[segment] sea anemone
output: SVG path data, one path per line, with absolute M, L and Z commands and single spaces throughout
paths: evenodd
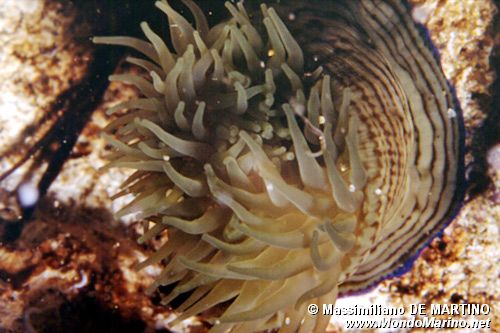
M 261 4 L 261 14 L 249 15 L 242 3 L 225 5 L 231 18 L 211 28 L 193 0 L 183 0 L 195 18 L 195 28 L 164 0 L 155 4 L 168 18 L 172 51 L 145 21 L 140 25 L 148 41 L 127 37 L 96 37 L 94 42 L 130 46 L 145 55 L 147 59 L 130 57 L 126 60 L 146 70 L 150 76 L 127 74 L 110 76 L 110 80 L 133 84 L 144 96 L 115 106 L 107 112 L 121 114 L 106 127 L 104 136 L 115 149 L 108 166 L 136 169 L 116 197 L 132 193 L 136 198 L 117 213 L 119 217 L 132 213 L 146 222 L 140 244 L 166 233 L 169 239 L 151 257 L 138 265 L 138 269 L 163 261 L 165 267 L 149 291 L 171 285 L 171 293 L 164 295 L 163 304 L 183 296 L 176 322 L 218 306 L 221 314 L 212 314 L 213 332 L 250 332 L 281 327 L 280 332 L 324 332 L 330 317 L 307 315 L 307 304 L 334 303 L 337 295 L 365 290 L 385 277 L 401 272 L 428 241 L 437 234 L 454 213 L 461 198 L 462 165 L 460 113 L 434 56 L 399 1 L 340 1 L 325 5 L 315 1 L 305 2 L 283 9 L 293 13 L 290 31 L 274 9 Z

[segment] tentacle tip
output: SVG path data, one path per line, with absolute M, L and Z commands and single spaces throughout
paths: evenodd
M 161 7 L 169 7 L 169 4 L 167 0 L 163 0 L 165 1 L 155 1 L 154 5 L 158 8 L 161 9 L 163 8 Z

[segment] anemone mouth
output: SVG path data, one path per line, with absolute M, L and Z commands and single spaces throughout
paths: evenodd
M 136 198 L 116 214 L 121 216 L 133 213 L 148 221 L 139 242 L 145 242 L 167 231 L 169 240 L 152 256 L 138 265 L 137 269 L 163 261 L 166 266 L 149 291 L 163 285 L 176 285 L 162 301 L 167 304 L 181 294 L 190 294 L 179 307 L 178 321 L 229 301 L 222 315 L 214 320 L 214 332 L 230 330 L 241 332 L 280 327 L 285 331 L 305 330 L 324 331 L 329 318 L 306 316 L 306 303 L 333 303 L 339 291 L 363 289 L 400 265 L 399 258 L 421 242 L 417 235 L 432 232 L 446 213 L 453 196 L 457 171 L 452 162 L 457 158 L 454 125 L 438 119 L 442 109 L 451 104 L 447 87 L 434 61 L 428 68 L 412 65 L 416 58 L 405 53 L 404 63 L 398 62 L 393 51 L 382 41 L 383 26 L 375 17 L 386 17 L 385 25 L 393 22 L 404 10 L 390 1 L 375 6 L 350 2 L 330 8 L 337 20 L 328 19 L 328 31 L 318 31 L 319 42 L 296 41 L 275 10 L 262 4 L 259 24 L 254 23 L 241 3 L 225 3 L 232 18 L 211 28 L 192 0 L 182 0 L 195 17 L 196 29 L 164 0 L 155 4 L 168 17 L 173 50 L 144 22 L 141 26 L 147 41 L 126 37 L 95 37 L 94 42 L 129 46 L 144 54 L 147 59 L 128 57 L 128 61 L 141 67 L 149 73 L 149 78 L 128 74 L 109 77 L 137 86 L 144 97 L 110 108 L 109 113 L 125 111 L 105 129 L 105 136 L 116 149 L 107 167 L 123 167 L 136 169 L 116 197 L 133 192 Z M 306 71 L 304 61 L 311 54 L 319 57 L 321 65 Z M 311 15 L 306 10 L 297 23 L 305 27 Z M 415 49 L 428 61 L 428 50 L 420 46 Z M 440 90 L 434 103 L 427 95 Z M 360 9 L 361 22 L 350 15 Z M 448 178 L 443 181 L 435 178 L 444 173 Z M 410 81 L 423 78 L 427 85 Z M 311 9 L 318 13 L 320 9 L 311 3 Z M 433 144 L 425 134 L 436 138 Z M 429 190 L 431 195 L 418 193 Z

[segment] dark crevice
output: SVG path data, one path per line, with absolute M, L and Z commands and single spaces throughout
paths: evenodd
M 472 98 L 478 101 L 482 110 L 488 113 L 481 126 L 475 130 L 470 149 L 473 157 L 473 163 L 468 166 L 467 174 L 468 176 L 468 200 L 472 200 L 493 187 L 493 182 L 488 173 L 488 169 L 487 154 L 489 149 L 500 143 L 500 48 L 500 44 L 495 44 L 490 57 L 490 65 L 496 76 L 494 81 L 489 90 L 489 95 L 473 95 Z M 498 36 L 500 36 L 500 14 L 497 12 L 487 33 L 491 35 L 493 39 L 498 41 Z M 500 10 L 500 0 L 495 0 L 496 7 Z

